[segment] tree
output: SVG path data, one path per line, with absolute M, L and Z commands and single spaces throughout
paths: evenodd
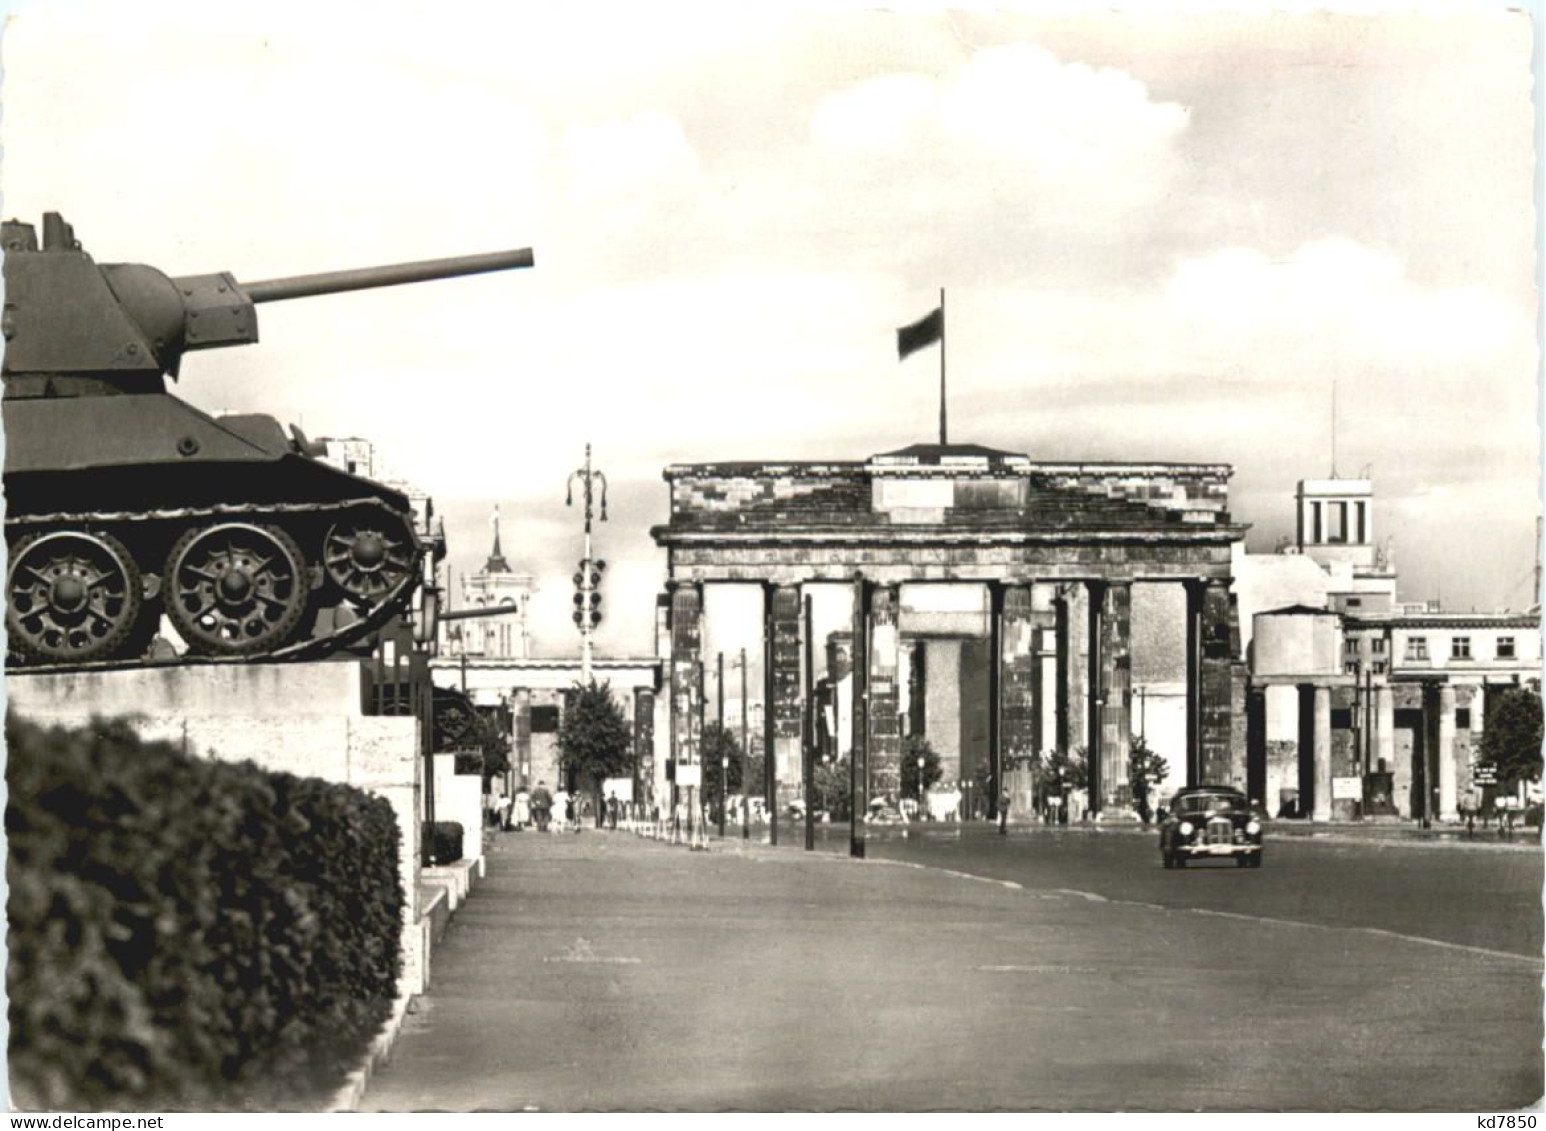
M 911 736 L 905 740 L 901 756 L 901 780 L 900 785 L 902 797 L 920 800 L 918 758 L 923 758 L 923 789 L 927 790 L 941 780 L 943 773 L 940 757 L 930 744 L 927 738 L 922 736 Z
M 1135 808 L 1144 824 L 1148 824 L 1152 814 L 1149 802 L 1150 791 L 1167 777 L 1169 770 L 1168 761 L 1149 747 L 1144 736 L 1133 735 L 1130 742 L 1129 759 L 1129 779 Z
M 491 781 L 503 778 L 510 768 L 511 741 L 508 732 L 508 722 L 503 708 L 479 709 L 475 723 L 475 741 L 481 752 L 485 791 Z
M 620 707 L 611 695 L 609 684 L 592 682 L 588 687 L 577 684 L 557 734 L 561 768 L 574 774 L 582 789 L 587 784 L 595 796 L 599 812 L 602 784 L 606 778 L 621 776 L 632 768 L 632 739 L 631 730 Z
M 763 788 L 760 757 L 753 759 L 752 774 L 749 779 L 746 773 L 748 766 L 737 732 L 709 721 L 703 728 L 700 743 L 701 780 L 700 799 L 705 804 L 716 806 L 721 802 L 721 760 L 729 760 L 725 774 L 728 791 L 731 795 L 744 792 L 744 786 L 749 782 L 753 791 L 760 794 Z
M 1072 752 L 1053 750 L 1038 768 L 1042 796 L 1065 798 L 1068 793 L 1087 789 L 1088 779 L 1085 748 L 1078 747 Z
M 1499 786 L 1512 790 L 1522 781 L 1538 782 L 1542 773 L 1542 746 L 1543 730 L 1541 697 L 1530 690 L 1521 688 L 1505 691 L 1488 710 L 1480 746 L 1482 760 L 1495 764 Z
M 820 760 L 815 767 L 815 785 L 818 807 L 826 811 L 834 821 L 848 820 L 851 816 L 851 794 L 850 767 L 846 757 L 832 761 Z

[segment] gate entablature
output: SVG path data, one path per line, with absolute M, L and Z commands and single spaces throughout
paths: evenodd
M 971 445 L 920 445 L 860 462 L 674 464 L 663 473 L 671 489 L 671 519 L 651 533 L 668 552 L 670 577 L 676 581 L 769 581 L 783 583 L 849 580 L 857 570 L 880 581 L 1080 579 L 1169 580 L 1229 577 L 1230 546 L 1244 537 L 1246 527 L 1232 523 L 1227 507 L 1228 464 L 1035 463 L 1025 456 Z

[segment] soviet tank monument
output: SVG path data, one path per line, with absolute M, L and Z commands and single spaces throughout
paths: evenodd
M 4 256 L 4 394 L 8 666 L 86 668 L 142 657 L 164 613 L 188 648 L 182 660 L 317 659 L 363 639 L 407 607 L 419 580 L 423 553 L 407 496 L 319 460 L 319 448 L 267 415 L 208 415 L 167 392 L 186 352 L 257 342 L 256 304 L 532 266 L 530 249 L 246 283 L 224 273 L 173 278 L 147 265 L 94 263 L 58 213 L 44 215 L 41 245 L 33 225 L 10 220 L 0 227 Z

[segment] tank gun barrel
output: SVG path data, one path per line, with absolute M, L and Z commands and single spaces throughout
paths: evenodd
M 392 286 L 506 270 L 533 267 L 534 259 L 532 248 L 444 258 L 401 264 L 344 270 L 237 284 L 254 304 L 388 286 Z

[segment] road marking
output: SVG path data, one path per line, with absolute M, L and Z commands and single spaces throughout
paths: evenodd
M 1401 933 L 1380 928 L 1325 924 L 1201 908 L 1173 907 L 1146 902 L 1127 900 L 1113 900 L 1095 893 L 1071 889 L 1055 889 L 1059 893 L 1091 901 L 1113 905 L 1224 918 L 1260 925 L 1287 926 L 1334 932 L 1340 931 L 1366 934 L 1475 954 L 1480 956 L 1510 960 L 1538 967 L 1546 965 L 1542 958 Z
M 592 944 L 586 939 L 582 937 L 560 954 L 543 957 L 543 962 L 548 963 L 624 964 L 640 964 L 642 960 L 636 957 L 604 956 L 597 954 Z
M 1187 913 L 1233 919 L 1260 925 L 1287 926 L 1334 932 L 1339 931 L 1366 934 L 1474 954 L 1483 957 L 1508 960 L 1539 968 L 1546 967 L 1546 960 L 1533 956 L 1456 943 L 1377 928 L 1323 924 L 1199 908 L 1173 907 L 1136 900 L 1111 899 L 1098 893 L 1074 889 L 1052 889 L 1051 893 L 1030 891 L 1026 894 L 1041 898 L 1059 895 L 1081 899 L 1088 902 L 1170 913 Z M 910 861 L 889 860 L 881 858 L 874 861 L 1025 891 L 1024 887 L 1016 882 Z
M 1059 894 L 1071 896 L 1083 899 L 1090 902 L 1101 903 L 1112 902 L 1100 894 L 1072 889 L 1053 889 Z
M 980 965 L 973 968 L 979 972 L 1053 973 L 1062 974 L 1091 974 L 1099 972 L 1094 968 L 1059 965 L 1008 965 Z

